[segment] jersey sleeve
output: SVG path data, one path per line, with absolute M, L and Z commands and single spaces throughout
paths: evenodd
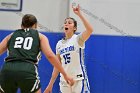
M 77 35 L 77 41 L 80 48 L 84 49 L 85 47 L 85 42 L 82 37 L 82 33 L 81 33 Z

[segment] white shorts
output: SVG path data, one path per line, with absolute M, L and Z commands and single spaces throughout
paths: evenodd
M 60 87 L 60 92 L 63 93 L 90 93 L 90 89 L 89 84 L 87 79 L 82 79 L 84 80 L 80 80 L 76 81 L 72 87 L 64 81 L 60 81 L 59 85 Z

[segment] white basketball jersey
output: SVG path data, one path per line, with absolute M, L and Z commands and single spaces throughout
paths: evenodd
M 68 75 L 73 76 L 71 77 L 75 79 L 73 80 L 81 80 L 85 78 L 87 78 L 85 67 L 84 62 L 84 45 L 82 48 L 78 43 L 78 35 L 75 35 L 75 34 L 69 39 L 65 40 L 63 39 L 59 41 L 58 42 L 56 46 L 56 54 L 60 54 L 61 62 L 64 69 Z M 63 74 L 60 74 L 61 78 L 59 79 L 64 80 L 63 76 L 61 75 Z

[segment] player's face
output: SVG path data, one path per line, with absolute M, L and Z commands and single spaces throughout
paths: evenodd
M 74 26 L 74 21 L 71 19 L 69 18 L 65 20 L 63 29 L 66 35 L 67 34 L 74 34 L 74 30 L 76 30 L 76 28 Z

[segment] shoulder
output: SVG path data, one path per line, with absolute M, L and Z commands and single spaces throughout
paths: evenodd
M 34 29 L 27 29 L 34 32 L 38 32 L 39 34 L 38 30 Z
M 14 31 L 14 33 L 26 31 L 23 29 L 18 29 Z
M 39 36 L 40 40 L 44 39 L 48 39 L 45 35 L 39 32 Z
M 76 37 L 80 34 L 74 34 L 73 37 Z
M 78 34 L 74 34 L 72 37 L 72 39 L 78 39 L 76 38 L 80 35 Z
M 13 34 L 12 32 L 11 34 L 10 34 L 6 37 L 8 41 L 10 39 Z
M 76 34 L 74 34 L 71 38 L 70 40 L 73 41 L 77 41 L 78 35 Z
M 13 34 L 13 35 L 18 33 L 22 31 L 24 29 L 18 29 L 14 31 Z
M 23 29 L 18 29 L 14 31 L 13 34 L 14 35 L 15 35 L 25 32 L 25 30 Z
M 13 34 L 14 33 L 12 33 L 8 35 L 2 40 L 5 42 L 9 42 Z
M 56 45 L 57 48 L 59 46 L 63 44 L 61 43 L 65 40 L 63 39 L 62 39 L 58 41 Z

